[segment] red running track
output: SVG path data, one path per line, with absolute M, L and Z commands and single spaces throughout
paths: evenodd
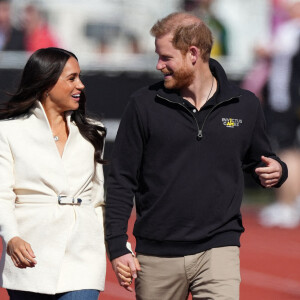
M 293 300 L 300 299 L 300 227 L 292 230 L 288 230 L 276 228 L 270 229 L 261 227 L 257 222 L 256 215 L 256 211 L 245 208 L 243 209 L 244 225 L 247 231 L 242 235 L 241 260 L 241 273 L 242 279 L 240 300 Z M 129 293 L 119 286 L 114 275 L 109 262 L 108 261 L 107 277 L 105 291 L 101 295 L 99 299 L 104 300 L 124 300 L 135 299 L 134 293 Z M 7 292 L 4 289 L 0 289 L 0 300 L 8 300 Z M 129 232 L 132 232 L 134 220 L 134 216 L 130 218 Z M 135 245 L 132 235 L 129 235 L 130 242 Z

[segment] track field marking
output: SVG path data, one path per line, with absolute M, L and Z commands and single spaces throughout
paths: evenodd
M 248 270 L 242 269 L 241 272 L 242 280 L 243 284 L 257 286 L 257 287 L 268 288 L 272 290 L 274 290 L 286 293 L 291 295 L 295 295 L 300 296 L 300 281 L 297 281 L 271 275 L 263 274 L 264 273 Z

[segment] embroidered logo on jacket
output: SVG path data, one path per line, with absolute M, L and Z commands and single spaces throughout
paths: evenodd
M 222 121 L 223 125 L 229 128 L 239 127 L 240 124 L 242 124 L 242 120 L 240 119 L 226 118 L 222 118 Z

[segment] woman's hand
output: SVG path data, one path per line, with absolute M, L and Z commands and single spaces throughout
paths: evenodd
M 118 267 L 117 265 L 118 275 L 121 280 L 121 285 L 125 288 L 129 290 L 132 283 L 133 278 L 130 267 L 123 265 L 125 264 L 119 263 Z M 137 270 L 140 270 L 140 266 L 138 261 L 136 257 L 133 257 L 134 262 L 137 268 Z
M 29 243 L 25 242 L 24 240 L 19 237 L 15 237 L 11 239 L 10 239 L 7 245 L 7 254 L 12 257 L 11 258 L 15 266 L 19 268 L 34 267 L 37 262 L 35 259 L 35 255 Z
M 137 276 L 136 272 L 141 270 L 141 269 L 140 265 L 136 257 L 133 257 L 131 253 L 129 253 L 117 258 L 112 261 L 112 266 L 114 271 L 121 286 L 122 286 L 127 290 L 131 292 L 133 292 L 133 290 L 131 286 L 133 278 L 136 278 Z

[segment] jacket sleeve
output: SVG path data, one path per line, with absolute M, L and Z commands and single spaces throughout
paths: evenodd
M 103 169 L 102 164 L 96 163 L 95 170 L 95 175 L 93 181 L 92 199 L 95 210 L 99 220 L 100 220 L 102 224 L 103 221 L 104 205 L 104 180 Z
M 105 203 L 104 186 L 104 180 L 103 165 L 99 163 L 95 162 L 95 173 L 93 179 L 92 199 L 96 214 L 98 219 L 103 226 L 104 228 L 104 207 Z M 90 123 L 95 124 L 99 126 L 104 127 L 104 125 L 100 121 L 92 119 L 88 119 Z M 104 155 L 105 142 L 105 138 L 104 140 L 101 158 L 103 159 Z
M 131 252 L 125 247 L 128 237 L 126 233 L 127 231 L 128 221 L 132 211 L 134 195 L 138 188 L 138 181 L 139 171 L 143 150 L 143 128 L 138 109 L 134 101 L 130 101 L 123 115 L 118 131 L 114 146 L 113 155 L 107 185 L 106 209 L 105 218 L 106 239 L 108 248 L 109 256 L 111 260 L 118 257 Z
M 266 124 L 263 112 L 260 104 L 258 103 L 256 117 L 256 120 L 253 131 L 250 145 L 246 155 L 243 162 L 243 167 L 244 171 L 250 173 L 256 182 L 261 186 L 259 176 L 255 172 L 256 167 L 263 167 L 264 163 L 260 160 L 262 155 L 274 159 L 279 162 L 282 168 L 282 175 L 279 181 L 275 187 L 280 187 L 284 183 L 288 176 L 288 172 L 286 164 L 272 151 L 269 139 L 266 133 Z M 258 98 L 257 101 L 259 102 Z
M 14 177 L 13 158 L 7 138 L 4 133 L 5 133 L 2 127 L 0 130 L 0 195 L 0 234 L 6 244 L 9 240 L 15 236 L 19 236 L 18 227 L 14 211 L 15 207 L 15 200 L 16 196 L 13 189 L 15 181 Z

